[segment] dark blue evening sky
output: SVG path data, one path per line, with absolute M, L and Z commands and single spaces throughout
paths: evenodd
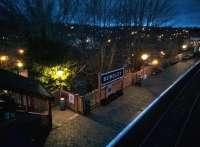
M 180 27 L 184 27 L 187 26 L 191 27 L 192 26 L 196 26 L 200 27 L 200 0 L 174 0 L 175 2 L 175 7 L 177 11 L 177 14 L 175 19 L 173 25 Z
M 171 0 L 174 6 L 176 11 L 176 15 L 172 22 L 166 25 L 168 25 L 176 27 L 200 27 L 200 0 Z M 1 10 L 0 12 L 1 14 Z

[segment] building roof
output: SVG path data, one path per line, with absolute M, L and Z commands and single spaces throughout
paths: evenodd
M 29 78 L 23 77 L 19 75 L 15 74 L 11 72 L 0 69 L 0 89 L 12 91 L 17 93 L 24 94 L 29 96 L 33 96 L 38 98 L 47 99 L 51 99 L 54 97 L 37 81 L 33 80 Z

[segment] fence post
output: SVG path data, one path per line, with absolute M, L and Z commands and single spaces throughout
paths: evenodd
M 79 105 L 77 106 L 79 106 L 79 110 L 78 111 L 83 114 L 84 114 L 84 105 L 83 98 L 84 97 L 80 96 L 78 98 Z
M 101 73 L 99 71 L 98 76 L 98 85 L 99 97 L 100 102 L 101 100 Z
M 75 106 L 74 109 L 75 107 L 75 112 L 78 112 L 78 94 L 73 95 L 75 96 Z

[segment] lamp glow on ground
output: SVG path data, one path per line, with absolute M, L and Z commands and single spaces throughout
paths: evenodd
M 154 59 L 151 64 L 154 65 L 158 65 L 159 63 L 160 62 L 156 59 Z

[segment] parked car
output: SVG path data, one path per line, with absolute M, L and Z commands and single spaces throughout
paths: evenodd
M 185 57 L 184 55 L 182 59 L 184 60 L 188 60 L 193 58 L 194 56 L 194 54 L 190 53 L 191 54 L 186 54 Z

